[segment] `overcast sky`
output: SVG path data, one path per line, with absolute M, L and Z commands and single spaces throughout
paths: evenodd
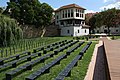
M 73 3 L 78 4 L 78 5 L 87 9 L 86 11 L 87 13 L 92 12 L 97 12 L 105 9 L 106 7 L 106 9 L 111 8 L 115 8 L 113 7 L 120 8 L 120 0 L 38 0 L 42 3 L 45 2 L 49 4 L 55 9 L 56 9 L 64 5 L 71 4 Z M 6 2 L 10 1 L 8 0 L 0 0 L 0 6 L 2 7 L 7 6 Z

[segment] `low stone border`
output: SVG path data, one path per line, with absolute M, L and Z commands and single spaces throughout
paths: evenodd
M 99 43 L 95 45 L 95 46 L 92 58 L 91 57 L 91 61 L 88 67 L 88 69 L 85 77 L 84 80 L 93 80 L 94 71 L 95 67 L 97 54 L 98 48 L 99 47 L 102 45 L 103 45 L 103 41 L 99 41 Z

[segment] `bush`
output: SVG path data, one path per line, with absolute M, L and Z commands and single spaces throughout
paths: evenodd
M 0 46 L 7 46 L 11 44 L 13 42 L 22 38 L 23 37 L 21 28 L 20 28 L 15 20 L 8 17 L 0 14 Z
M 115 38 L 113 34 L 112 36 L 112 40 L 116 39 Z
M 89 38 L 87 36 L 85 37 L 88 42 L 88 40 Z

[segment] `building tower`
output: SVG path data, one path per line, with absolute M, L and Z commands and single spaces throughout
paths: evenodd
M 63 6 L 61 7 L 56 10 L 55 11 L 55 24 L 59 26 L 60 30 L 61 36 L 77 36 L 88 35 L 89 33 L 89 26 L 86 26 L 85 23 L 85 11 L 86 9 L 79 6 L 75 4 L 68 4 L 70 5 Z

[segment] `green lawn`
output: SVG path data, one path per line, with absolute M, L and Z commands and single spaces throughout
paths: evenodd
M 115 39 L 120 39 L 120 36 L 114 36 Z
M 95 45 L 98 42 L 93 42 L 89 49 L 87 51 L 81 61 L 80 59 L 78 62 L 78 66 L 73 68 L 71 72 L 71 76 L 70 77 L 66 77 L 65 80 L 83 80 L 86 74 L 87 69 L 90 61 L 91 59 L 91 58 Z M 56 78 L 59 73 L 75 58 L 75 56 L 77 56 L 82 48 L 88 43 L 86 41 L 81 47 L 76 50 L 69 56 L 65 59 L 61 60 L 60 64 L 58 65 L 56 65 L 51 68 L 49 73 L 41 75 L 41 76 L 36 79 L 39 80 L 54 80 L 54 78 Z M 35 65 L 36 66 L 33 66 L 32 70 L 27 71 L 23 71 L 21 72 L 12 79 L 15 80 L 25 80 L 25 78 L 42 67 L 46 64 L 57 58 L 63 54 L 65 54 L 67 50 L 68 50 L 75 46 L 76 45 L 78 44 L 76 44 L 72 46 L 62 52 L 61 52 L 57 55 L 54 56 L 54 57 L 46 59 L 44 63 L 40 63 Z M 11 71 L 15 69 L 15 68 L 8 67 L 4 69 L 0 69 L 0 79 L 2 79 L 0 80 L 5 79 L 5 73 Z M 57 40 L 59 41 L 67 39 L 68 40 L 73 38 L 71 37 L 52 37 L 58 39 L 54 42 L 57 42 Z M 18 63 L 20 65 L 16 66 L 19 67 L 27 63 L 29 63 L 25 61 L 27 60 L 24 60 Z M 39 57 L 36 57 L 31 60 L 34 60 L 38 58 Z M 46 54 L 52 53 L 52 52 L 53 51 L 49 52 Z M 32 49 L 31 50 L 32 52 Z M 43 57 L 43 54 L 42 55 Z
M 93 42 L 89 49 L 87 51 L 81 61 L 80 59 L 78 62 L 78 66 L 73 68 L 71 73 L 72 73 L 71 77 L 66 78 L 65 80 L 84 80 L 84 78 L 86 74 L 89 64 L 91 60 L 92 55 L 94 50 L 94 48 L 96 44 L 96 42 Z
M 113 40 L 115 40 L 120 39 L 120 35 L 110 35 L 109 37 Z

